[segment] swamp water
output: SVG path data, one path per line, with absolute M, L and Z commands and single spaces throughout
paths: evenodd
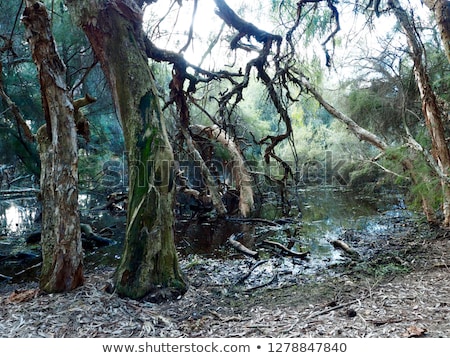
M 261 254 L 259 260 L 264 261 L 252 274 L 261 276 L 262 271 L 267 276 L 273 274 L 275 267 L 282 267 L 283 272 L 295 274 L 313 271 L 343 260 L 342 254 L 332 246 L 331 241 L 344 237 L 348 231 L 358 231 L 360 239 L 373 240 L 387 235 L 412 217 L 411 213 L 405 209 L 401 195 L 390 193 L 375 194 L 370 196 L 361 195 L 345 188 L 327 187 L 310 187 L 299 191 L 300 213 L 295 219 L 280 220 L 278 227 L 259 223 L 226 222 L 219 224 L 206 221 L 200 224 L 194 224 L 187 217 L 176 224 L 177 245 L 180 254 L 188 266 L 207 258 L 218 259 L 217 270 L 225 275 L 223 261 L 235 261 L 229 266 L 231 271 L 246 271 L 256 259 L 229 260 L 233 258 L 242 259 L 242 255 L 227 245 L 227 239 L 231 234 L 240 232 L 243 234 L 240 240 L 247 247 L 256 250 Z M 39 229 L 36 219 L 38 212 L 36 201 L 33 197 L 0 201 L 0 282 L 27 280 L 36 279 L 36 273 L 28 269 L 36 265 L 40 262 L 39 244 L 26 244 L 25 238 L 29 233 Z M 80 195 L 82 222 L 88 223 L 97 231 L 104 228 L 109 228 L 118 244 L 86 251 L 86 267 L 118 264 L 122 249 L 121 240 L 125 227 L 125 217 L 113 215 L 106 211 L 94 211 L 90 208 L 101 206 L 102 202 L 89 195 Z M 278 242 L 297 252 L 309 251 L 309 261 L 277 255 L 260 245 L 263 239 Z M 279 211 L 274 201 L 269 199 L 263 206 L 262 215 L 266 220 L 279 220 Z

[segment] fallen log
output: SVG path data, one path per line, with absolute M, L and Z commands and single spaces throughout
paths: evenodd
M 107 246 L 115 244 L 115 241 L 111 239 L 95 234 L 91 226 L 87 224 L 81 223 L 80 226 L 81 231 L 84 235 L 86 239 L 94 244 L 94 246 L 100 247 L 103 246 Z
M 296 257 L 294 258 L 306 259 L 309 254 L 309 252 L 302 252 L 302 253 L 291 250 L 285 246 L 280 243 L 274 241 L 268 240 L 263 240 L 261 243 L 267 247 L 272 248 L 279 250 L 282 255 Z
M 40 192 L 40 190 L 35 188 L 22 188 L 20 189 L 14 189 L 0 190 L 0 197 L 4 197 L 10 199 L 25 197 L 38 195 Z
M 0 274 L 0 279 L 3 280 L 10 281 L 14 278 L 13 277 L 4 275 L 2 274 Z
M 87 248 L 107 246 L 112 245 L 117 242 L 113 240 L 99 235 L 95 233 L 90 225 L 84 223 L 80 223 L 80 229 L 84 239 L 83 242 L 83 246 Z M 41 238 L 41 231 L 36 231 L 29 234 L 25 239 L 27 244 L 35 244 L 40 242 Z
M 259 257 L 259 253 L 248 248 L 239 242 L 237 240 L 238 236 L 234 234 L 227 239 L 228 243 L 235 249 L 245 255 L 256 259 Z

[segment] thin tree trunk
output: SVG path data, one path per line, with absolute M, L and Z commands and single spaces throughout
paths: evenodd
M 441 38 L 448 61 L 450 62 L 450 2 L 447 0 L 423 0 L 423 3 L 433 12 L 435 16 L 436 22 L 440 31 Z
M 88 0 L 82 1 L 66 0 L 73 16 L 79 23 L 88 37 L 110 84 L 115 104 L 123 129 L 128 158 L 129 178 L 129 200 L 124 252 L 115 277 L 116 291 L 121 295 L 136 299 L 146 299 L 154 301 L 177 297 L 187 291 L 187 286 L 179 267 L 174 240 L 173 220 L 174 189 L 173 180 L 173 153 L 168 139 L 151 72 L 143 45 L 144 35 L 142 28 L 142 12 L 135 1 L 127 0 Z
M 354 134 L 357 138 L 370 144 L 377 148 L 384 153 L 389 148 L 388 144 L 375 134 L 358 125 L 353 119 L 347 116 L 336 108 L 325 99 L 306 78 L 306 77 L 300 74 L 300 82 L 329 113 L 341 122 L 346 125 L 348 130 Z M 430 223 L 436 223 L 436 218 L 434 214 L 434 211 L 427 198 L 423 195 L 421 195 L 422 207 L 427 219 Z M 406 158 L 402 160 L 402 165 L 409 174 L 413 183 L 418 184 L 419 180 L 416 175 L 412 161 Z
M 37 133 L 37 139 L 41 162 L 42 231 L 41 240 L 43 262 L 40 283 L 41 288 L 48 292 L 62 292 L 71 290 L 83 284 L 83 257 L 78 209 L 78 163 L 76 134 L 74 118 L 74 109 L 65 83 L 66 69 L 57 52 L 51 31 L 49 18 L 46 8 L 41 2 L 27 1 L 27 6 L 24 12 L 22 20 L 26 28 L 26 36 L 31 48 L 33 59 L 37 67 L 40 82 L 42 99 L 46 123 Z
M 389 0 L 389 4 L 398 20 L 405 32 L 411 52 L 412 59 L 414 63 L 414 74 L 419 91 L 422 103 L 422 110 L 431 139 L 433 155 L 443 174 L 448 175 L 450 167 L 450 152 L 446 141 L 442 115 L 435 92 L 432 89 L 423 59 L 423 48 L 419 39 L 412 19 L 408 14 L 400 5 L 398 0 Z M 443 195 L 443 202 L 444 226 L 450 226 L 450 187 L 446 181 L 442 179 L 441 183 Z

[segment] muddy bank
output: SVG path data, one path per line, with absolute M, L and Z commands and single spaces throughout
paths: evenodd
M 386 239 L 362 261 L 347 260 L 323 269 L 310 272 L 285 271 L 286 265 L 278 265 L 280 258 L 270 259 L 246 276 L 256 262 L 248 258 L 236 260 L 206 259 L 194 254 L 182 260 L 182 266 L 190 281 L 189 291 L 177 301 L 154 304 L 124 299 L 105 292 L 105 286 L 113 272 L 113 268 L 97 268 L 88 272 L 86 285 L 67 294 L 53 295 L 41 294 L 34 283 L 0 286 L 0 337 L 416 337 L 450 337 L 450 243 L 447 232 L 430 230 L 426 225 L 409 225 L 409 233 L 403 232 Z M 275 273 L 276 278 L 267 285 L 257 287 L 261 282 L 268 283 Z
M 229 237 L 237 234 L 239 244 L 256 253 L 258 258 L 265 261 L 253 269 L 252 278 L 258 276 L 253 285 L 272 285 L 276 281 L 290 280 L 288 275 L 279 272 L 305 273 L 323 269 L 347 259 L 345 253 L 333 246 L 334 241 L 339 240 L 348 244 L 364 258 L 392 234 L 409 230 L 409 223 L 417 219 L 404 206 L 400 195 L 389 193 L 380 193 L 370 196 L 362 195 L 342 187 L 310 187 L 299 192 L 300 207 L 293 211 L 296 215 L 288 218 L 282 217 L 276 196 L 267 193 L 264 209 L 255 217 L 244 220 L 234 217 L 218 219 L 212 215 L 196 216 L 192 213 L 178 218 L 175 229 L 177 249 L 181 258 L 189 261 L 191 257 L 197 256 L 199 260 L 210 259 L 230 260 L 229 266 L 242 265 L 243 254 L 229 244 Z M 37 203 L 32 198 L 2 202 L 3 234 L 0 240 L 0 273 L 3 277 L 0 282 L 37 280 L 39 273 L 40 249 L 38 241 L 28 245 L 27 236 L 39 229 Z M 87 195 L 80 195 L 81 221 L 89 224 L 96 235 L 107 235 L 115 244 L 103 247 L 85 245 L 85 263 L 87 268 L 92 269 L 99 267 L 115 267 L 120 259 L 125 225 L 125 216 L 123 212 L 104 210 L 105 199 Z

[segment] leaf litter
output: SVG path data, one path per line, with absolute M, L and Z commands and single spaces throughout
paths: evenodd
M 366 257 L 364 261 L 349 261 L 313 273 L 282 257 L 266 259 L 259 264 L 253 259 L 244 257 L 234 260 L 216 259 L 182 258 L 181 263 L 190 281 L 189 291 L 178 300 L 156 304 L 123 298 L 105 289 L 115 270 L 109 267 L 92 268 L 87 272 L 85 285 L 69 293 L 47 294 L 40 291 L 36 283 L 0 284 L 0 337 L 173 337 L 368 337 L 450 337 L 450 241 L 446 235 L 438 232 L 423 238 L 415 231 L 414 237 L 407 235 L 392 237 L 380 242 L 370 258 Z M 408 270 L 398 270 L 400 264 Z

